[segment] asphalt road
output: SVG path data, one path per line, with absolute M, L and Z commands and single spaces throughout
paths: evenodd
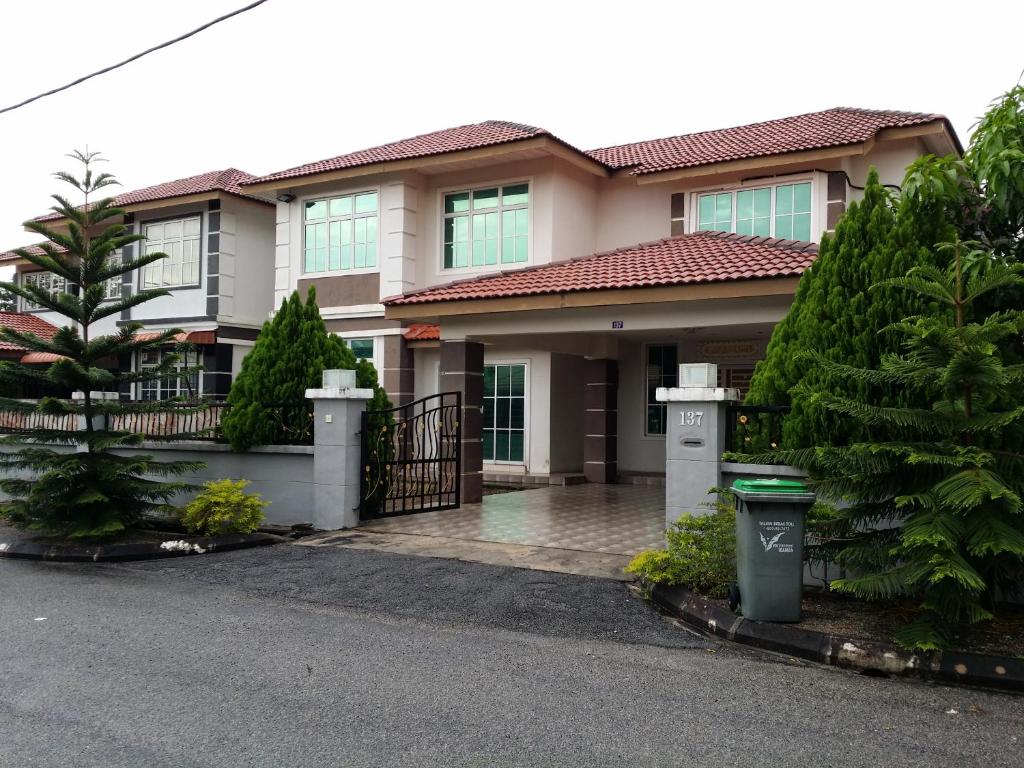
M 0 560 L 0 767 L 37 766 L 218 766 L 684 766 L 1019 766 L 1024 764 L 1024 698 L 914 682 L 877 679 L 754 653 L 695 636 L 659 617 L 618 582 L 362 551 L 281 547 L 145 564 L 72 566 Z

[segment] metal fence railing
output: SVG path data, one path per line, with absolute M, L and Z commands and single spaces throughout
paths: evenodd
M 181 434 L 197 434 L 195 439 L 220 440 L 220 420 L 228 407 L 225 403 L 198 404 L 194 403 L 171 404 L 166 411 L 154 412 L 132 412 L 110 415 L 107 421 L 107 428 L 113 431 L 122 431 L 142 434 L 155 437 L 166 437 Z M 199 405 L 203 405 L 201 409 L 196 410 Z
M 726 431 L 725 452 L 736 453 L 762 453 L 777 450 L 781 447 L 783 420 L 790 410 L 790 406 L 758 406 L 734 404 L 726 408 Z
M 154 437 L 170 437 L 181 434 L 187 434 L 193 439 L 221 441 L 220 422 L 228 407 L 226 403 L 168 403 L 165 410 L 158 412 L 137 411 L 108 415 L 106 428 L 112 431 L 124 431 Z M 34 429 L 73 432 L 79 430 L 79 416 L 75 414 L 65 414 L 53 415 L 0 409 L 0 433 L 13 434 L 27 433 Z

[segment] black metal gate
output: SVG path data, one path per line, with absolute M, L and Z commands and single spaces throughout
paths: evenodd
M 362 466 L 360 496 L 360 519 L 364 519 L 454 508 L 460 505 L 461 392 L 446 392 L 426 397 L 386 411 L 365 411 L 362 416 L 361 439 Z

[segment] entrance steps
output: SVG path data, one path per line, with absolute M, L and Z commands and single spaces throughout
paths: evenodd
M 617 480 L 618 484 L 646 486 L 649 487 L 665 487 L 666 483 L 665 473 L 625 472 L 619 472 Z
M 523 486 L 528 487 L 581 485 L 586 482 L 584 475 L 580 473 L 555 473 L 548 475 L 515 473 L 492 472 L 484 470 L 483 475 L 483 485 Z

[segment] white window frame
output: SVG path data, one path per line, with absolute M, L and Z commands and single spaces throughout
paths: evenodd
M 654 340 L 641 343 L 640 378 L 641 382 L 642 426 L 642 439 L 654 441 L 664 441 L 667 435 L 668 425 L 666 415 L 666 432 L 658 434 L 648 432 L 647 409 L 649 405 L 647 398 L 648 374 L 647 365 L 648 351 L 651 346 L 675 346 L 676 350 L 677 372 L 678 376 L 678 365 L 681 358 L 681 344 L 677 341 L 667 340 L 663 341 Z
M 188 377 L 172 377 L 175 384 L 174 394 L 163 396 L 165 391 L 165 379 L 160 379 L 148 381 L 140 381 L 136 383 L 136 398 L 141 401 L 145 399 L 143 395 L 144 391 L 155 385 L 158 396 L 150 401 L 160 401 L 182 396 L 188 396 L 189 388 L 181 380 Z M 179 354 L 183 357 L 176 366 L 175 370 L 198 366 L 200 357 L 199 347 L 182 353 L 176 353 L 174 347 L 166 346 L 157 349 L 161 360 L 166 356 L 172 354 Z M 192 395 L 199 398 L 202 394 L 203 379 L 202 371 L 191 374 L 195 377 Z M 143 359 L 144 351 L 138 351 L 136 355 L 136 371 L 140 373 L 143 369 L 156 367 L 152 365 L 143 365 Z
M 298 200 L 298 209 L 299 271 L 300 275 L 319 278 L 326 276 L 374 273 L 380 272 L 381 254 L 382 195 L 380 187 L 369 187 L 307 195 Z M 376 239 L 374 243 L 374 265 L 369 266 L 333 269 L 328 268 L 322 271 L 306 271 L 306 231 L 307 221 L 305 217 L 307 204 L 325 200 L 328 206 L 327 215 L 323 220 L 319 219 L 309 223 L 324 223 L 327 228 L 327 246 L 326 263 L 329 268 L 330 256 L 330 222 L 335 221 L 354 221 L 358 218 L 376 217 Z M 375 194 L 377 199 L 377 207 L 374 213 L 355 214 L 355 197 L 367 194 Z M 331 217 L 329 200 L 343 197 L 351 197 L 353 201 L 353 213 Z
M 494 467 L 521 467 L 528 471 L 530 466 L 530 459 L 531 421 L 530 417 L 531 409 L 531 367 L 529 359 L 517 358 L 501 358 L 491 359 L 484 359 L 484 366 L 524 365 L 524 416 L 523 439 L 523 461 L 508 461 L 483 459 L 484 465 Z M 481 452 L 483 444 L 482 433 L 485 426 L 481 425 Z M 438 379 L 440 379 L 440 362 L 438 362 Z
M 535 195 L 536 191 L 534 177 L 528 176 L 483 182 L 448 186 L 437 190 L 436 211 L 435 219 L 438 224 L 436 262 L 437 275 L 445 278 L 462 275 L 477 275 L 483 272 L 507 271 L 527 267 L 534 263 L 534 249 Z M 450 194 L 462 192 L 473 192 L 497 187 L 514 186 L 519 184 L 526 184 L 528 188 L 528 201 L 525 206 L 528 213 L 527 242 L 527 260 L 522 262 L 502 263 L 500 253 L 501 244 L 500 215 L 499 219 L 499 250 L 497 264 L 446 268 L 444 264 L 444 222 L 448 215 L 445 211 L 445 197 Z M 470 261 L 472 258 L 472 221 L 470 221 Z M 510 210 L 525 207 L 521 206 L 509 206 Z M 503 209 L 499 202 L 498 210 L 499 214 Z M 472 217 L 473 210 L 466 212 Z
M 804 183 L 811 183 L 810 232 L 810 242 L 819 242 L 821 233 L 819 227 L 820 215 L 818 197 L 818 192 L 822 187 L 818 174 L 813 172 L 786 176 L 782 176 L 752 180 L 746 184 L 709 186 L 691 191 L 689 202 L 689 232 L 694 233 L 700 232 L 700 224 L 699 205 L 701 196 L 711 194 L 728 193 L 732 194 L 731 232 L 735 232 L 737 214 L 738 210 L 736 196 L 738 192 L 759 190 L 767 188 L 771 190 L 770 201 L 770 237 L 775 238 L 776 198 L 776 187 Z
M 371 341 L 373 344 L 373 353 L 371 357 L 365 359 L 369 361 L 374 367 L 377 373 L 379 385 L 383 386 L 383 372 L 380 362 L 384 345 L 384 338 L 370 335 L 361 335 L 342 338 L 350 350 L 352 341 Z M 357 358 L 357 360 L 364 358 Z
M 28 285 L 30 276 L 33 283 L 45 277 L 47 284 L 44 289 L 53 297 L 61 293 L 67 293 L 69 285 L 66 279 L 46 270 L 36 270 L 22 273 L 21 286 Z M 23 297 L 21 300 L 22 304 L 22 311 L 28 312 L 47 311 L 53 311 L 48 308 L 37 304 Z M 37 287 L 43 288 L 43 286 L 37 284 Z
M 111 301 L 120 299 L 122 295 L 123 274 L 109 278 L 104 283 L 104 297 L 103 301 Z M 119 248 L 107 258 L 108 263 L 115 263 L 120 264 L 122 261 L 122 252 Z
M 160 219 L 155 219 L 139 222 L 139 232 L 146 237 L 148 226 L 165 225 L 181 222 L 182 234 L 180 238 L 163 239 L 151 242 L 160 244 L 154 248 L 156 252 L 166 252 L 163 247 L 168 243 L 180 241 L 183 247 L 186 240 L 195 240 L 197 244 L 196 273 L 196 280 L 192 282 L 167 283 L 163 278 L 169 265 L 169 258 L 159 260 L 139 269 L 138 286 L 140 290 L 179 289 L 199 288 L 203 282 L 204 234 L 204 215 L 199 212 Z M 199 221 L 199 233 L 194 236 L 184 234 L 185 222 L 194 219 Z M 149 285 L 147 275 L 160 269 L 160 282 Z M 149 253 L 151 244 L 148 238 L 139 242 L 140 250 L 144 255 Z M 182 268 L 186 263 L 183 258 L 181 264 Z

